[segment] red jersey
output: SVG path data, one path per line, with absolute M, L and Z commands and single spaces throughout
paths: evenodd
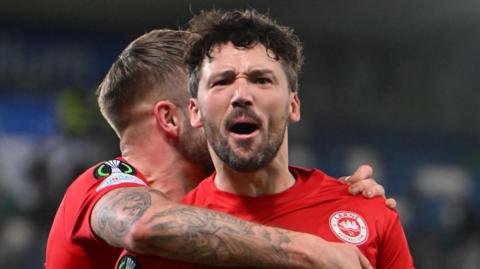
M 249 221 L 317 235 L 328 241 L 335 242 L 345 242 L 356 245 L 368 259 L 374 268 L 414 268 L 413 262 L 403 230 L 397 212 L 385 206 L 383 198 L 366 199 L 361 196 L 352 196 L 348 191 L 348 187 L 318 170 L 290 167 L 290 171 L 295 175 L 296 181 L 294 186 L 280 193 L 256 197 L 244 196 L 226 192 L 217 189 L 214 183 L 215 174 L 206 179 L 183 199 L 184 203 L 225 212 Z M 124 251 L 116 268 L 124 269 L 126 264 L 130 262 L 130 268 L 139 268 L 132 265 L 139 265 L 141 269 L 162 268 L 201 268 L 201 265 L 183 264 L 151 256 L 140 255 Z
M 84 172 L 70 185 L 65 194 L 58 210 L 51 228 L 47 243 L 45 268 L 50 269 L 98 269 L 113 268 L 121 250 L 111 246 L 96 236 L 90 227 L 90 216 L 95 205 L 106 193 L 114 189 L 128 187 L 148 186 L 145 177 L 122 158 L 118 158 L 110 161 L 100 163 Z

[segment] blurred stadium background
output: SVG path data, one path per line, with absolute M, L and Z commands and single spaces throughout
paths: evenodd
M 480 268 L 480 87 L 480 2 L 472 0 L 402 1 L 259 1 L 173 1 L 58 1 L 25 1 L 1 0 L 0 8 L 0 268 L 36 269 L 43 268 L 44 250 L 49 226 L 66 187 L 85 167 L 118 154 L 117 138 L 104 121 L 97 110 L 94 91 L 114 59 L 131 40 L 151 29 L 183 26 L 192 13 L 213 7 L 228 9 L 250 7 L 269 13 L 281 23 L 292 27 L 304 42 L 306 61 L 301 77 L 302 121 L 291 127 L 291 156 L 293 163 L 318 167 L 335 176 L 350 174 L 358 164 L 369 163 L 374 167 L 375 177 L 386 187 L 388 195 L 396 198 L 417 268 Z

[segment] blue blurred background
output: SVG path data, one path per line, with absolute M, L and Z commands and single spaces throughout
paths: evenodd
M 50 223 L 67 186 L 84 169 L 98 162 L 118 155 L 118 140 L 97 110 L 94 91 L 115 58 L 131 40 L 151 29 L 183 26 L 193 12 L 214 7 L 226 9 L 252 7 L 269 14 L 282 24 L 292 27 L 304 43 L 306 62 L 301 77 L 302 121 L 290 127 L 291 157 L 293 164 L 318 167 L 334 176 L 350 174 L 359 164 L 368 163 L 374 167 L 375 178 L 386 187 L 388 195 L 398 199 L 398 206 L 417 268 L 480 268 L 480 154 L 480 75 L 480 1 L 415 0 L 395 1 L 264 1 L 208 1 L 202 0 L 118 1 L 25 1 L 1 0 L 0 8 L 0 268 L 43 269 L 45 245 Z

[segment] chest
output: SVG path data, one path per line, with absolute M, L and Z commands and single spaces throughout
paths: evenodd
M 373 265 L 375 265 L 379 246 L 382 240 L 383 220 L 376 211 L 359 203 L 351 202 L 346 203 L 321 203 L 306 205 L 288 206 L 270 215 L 259 212 L 252 212 L 251 220 L 258 223 L 312 234 L 331 242 L 339 242 L 353 244 L 357 246 Z

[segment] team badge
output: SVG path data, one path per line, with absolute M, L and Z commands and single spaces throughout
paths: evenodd
M 96 168 L 94 174 L 97 179 L 103 178 L 102 182 L 96 189 L 97 192 L 102 189 L 106 187 L 120 184 L 125 183 L 132 183 L 137 184 L 143 186 L 147 186 L 147 184 L 135 175 L 135 169 L 128 164 L 119 160 L 113 160 L 106 162 Z
M 329 224 L 331 229 L 336 236 L 340 239 L 348 243 L 354 244 L 358 245 L 363 243 L 367 240 L 368 236 L 368 228 L 365 221 L 359 214 L 349 211 L 337 211 L 330 216 Z
M 141 269 L 141 268 L 137 261 L 131 256 L 126 255 L 122 257 L 118 263 L 118 265 L 117 269 Z

